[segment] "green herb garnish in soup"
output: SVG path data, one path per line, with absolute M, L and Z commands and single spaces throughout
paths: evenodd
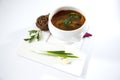
M 53 25 L 58 28 L 64 30 L 74 30 L 79 28 L 83 25 L 85 21 L 85 17 L 80 13 L 76 11 L 70 10 L 62 10 L 58 12 L 52 17 L 52 19 L 51 20 Z
M 70 13 L 69 17 L 72 18 L 78 19 L 80 17 L 75 13 Z
M 69 26 L 71 24 L 71 20 L 69 19 L 64 19 L 63 22 L 64 25 Z

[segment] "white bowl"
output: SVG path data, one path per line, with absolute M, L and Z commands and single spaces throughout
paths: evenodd
M 87 25 L 86 26 L 87 20 L 85 16 L 82 11 L 77 8 L 69 6 L 62 6 L 64 7 L 60 7 L 55 10 L 54 11 L 50 13 L 49 18 L 49 23 L 48 21 L 49 29 L 50 31 L 53 36 L 54 37 L 60 40 L 68 42 L 75 42 L 80 41 L 83 36 L 83 35 L 86 31 Z M 67 30 L 60 30 L 62 29 L 57 28 L 52 24 L 51 20 L 54 14 L 62 10 L 73 10 L 81 13 L 85 18 L 85 22 L 84 23 L 80 28 L 73 30 L 65 31 Z

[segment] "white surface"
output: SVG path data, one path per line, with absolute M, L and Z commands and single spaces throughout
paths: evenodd
M 54 80 L 119 80 L 120 78 L 120 30 L 120 10 L 119 6 L 120 2 L 119 0 L 68 0 L 57 0 L 53 1 L 49 0 L 0 0 L 0 35 L 1 33 L 0 42 L 0 80 L 49 80 L 47 79 Z M 72 5 L 80 8 L 83 9 L 87 16 L 90 27 L 90 28 L 89 32 L 93 34 L 94 35 L 90 38 L 86 38 L 84 43 L 82 49 L 84 49 L 88 55 L 91 55 L 88 65 L 85 66 L 82 73 L 82 77 L 76 77 L 51 68 L 45 66 L 36 62 L 22 58 L 17 55 L 17 50 L 19 47 L 21 43 L 20 43 L 23 38 L 25 33 L 29 28 L 35 21 L 38 16 L 42 14 L 46 14 L 48 13 L 57 6 L 61 6 L 59 5 Z

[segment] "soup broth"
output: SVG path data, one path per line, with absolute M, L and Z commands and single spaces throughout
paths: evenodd
M 52 17 L 51 21 L 54 26 L 60 29 L 65 30 L 74 30 L 79 28 L 83 25 L 85 21 L 85 17 L 80 13 L 76 11 L 70 10 L 63 10 L 58 12 Z

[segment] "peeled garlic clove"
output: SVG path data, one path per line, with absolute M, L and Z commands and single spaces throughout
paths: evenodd
M 67 58 L 62 57 L 58 57 L 63 63 L 67 64 L 71 64 L 71 60 L 70 60 Z

